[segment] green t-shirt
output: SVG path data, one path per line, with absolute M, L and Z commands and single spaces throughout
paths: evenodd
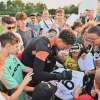
M 25 68 L 25 66 L 21 63 L 19 59 L 17 59 L 15 55 L 11 55 L 6 59 L 5 63 L 3 75 L 3 80 L 5 80 L 4 84 L 7 89 L 12 89 L 17 87 L 15 86 L 19 86 L 23 80 L 23 73 L 22 73 Z M 22 93 L 19 98 L 19 100 L 25 100 L 24 97 L 24 93 Z

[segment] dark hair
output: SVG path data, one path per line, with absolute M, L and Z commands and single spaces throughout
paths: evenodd
M 57 33 L 58 32 L 54 29 L 50 29 L 48 32 L 48 33 L 53 32 Z
M 1 35 L 0 36 L 0 42 L 2 47 L 3 47 L 8 43 L 12 44 L 13 45 L 19 42 L 19 38 L 14 35 L 14 34 L 10 32 L 8 33 L 8 32 Z
M 83 53 L 87 54 L 88 53 L 86 48 L 84 47 L 82 48 L 81 49 L 79 53 L 78 58 L 79 59 Z
M 33 17 L 37 16 L 36 15 L 35 13 L 32 13 L 28 16 Z
M 2 20 L 2 24 L 11 24 L 15 23 L 15 20 L 10 16 L 3 16 L 1 20 Z
M 42 16 L 42 14 L 41 13 L 37 13 L 36 16 Z
M 88 30 L 88 33 L 92 34 L 90 33 L 94 33 L 99 36 L 100 36 L 100 27 L 99 26 L 95 26 L 91 28 Z
M 72 27 L 73 30 L 78 27 L 82 27 L 82 23 L 80 22 L 74 22 L 74 25 Z
M 27 17 L 26 13 L 22 12 L 18 12 L 16 15 L 16 20 L 25 20 Z
M 67 44 L 71 44 L 72 46 L 75 42 L 75 37 L 71 31 L 69 30 L 65 30 L 67 29 L 63 30 L 60 32 L 59 38 L 60 38 Z

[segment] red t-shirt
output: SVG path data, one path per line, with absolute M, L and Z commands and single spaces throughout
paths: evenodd
M 82 95 L 78 97 L 75 97 L 74 100 L 95 100 L 89 95 Z

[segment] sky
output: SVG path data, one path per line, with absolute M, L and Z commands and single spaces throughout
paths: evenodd
M 83 1 L 81 0 L 22 0 L 25 2 L 31 2 L 38 3 L 36 2 L 45 3 L 49 9 L 54 8 L 63 7 L 64 6 L 68 6 L 72 4 L 76 5 L 80 3 L 80 1 Z M 8 1 L 6 0 L 0 0 L 1 1 Z

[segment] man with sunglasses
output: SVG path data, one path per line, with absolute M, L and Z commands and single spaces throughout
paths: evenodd
M 3 16 L 1 20 L 2 24 L 1 27 L 2 25 L 2 33 L 1 31 L 2 35 L 4 33 L 10 33 L 11 32 L 17 36 L 20 40 L 20 46 L 23 46 L 23 42 L 21 36 L 17 33 L 16 32 L 16 22 L 15 18 L 14 18 L 10 16 Z
M 16 23 L 12 17 L 8 16 L 4 16 L 3 18 L 2 16 L 2 23 L 3 31 L 9 32 L 14 31 L 15 27 L 16 29 L 16 24 L 14 23 Z
M 88 30 L 88 32 L 86 36 L 86 40 L 90 42 L 93 46 L 95 59 L 100 58 L 100 27 L 99 26 L 95 26 L 91 28 Z
M 100 28 L 97 24 L 97 26 L 92 26 L 94 27 L 89 28 L 86 34 L 86 41 L 89 42 L 90 48 L 88 52 L 89 52 L 88 55 L 92 50 L 93 57 L 94 55 L 93 61 L 96 68 L 95 68 L 92 70 L 90 70 L 90 67 L 89 69 L 90 71 L 86 71 L 86 74 L 83 80 L 83 83 L 85 87 L 84 89 L 89 93 L 90 93 L 92 88 L 93 88 L 93 84 L 95 73 L 95 69 L 97 69 L 98 68 L 97 61 L 99 64 L 100 60 Z M 88 58 L 89 65 L 91 62 L 89 60 L 91 59 Z M 84 67 L 85 69 L 85 66 Z

